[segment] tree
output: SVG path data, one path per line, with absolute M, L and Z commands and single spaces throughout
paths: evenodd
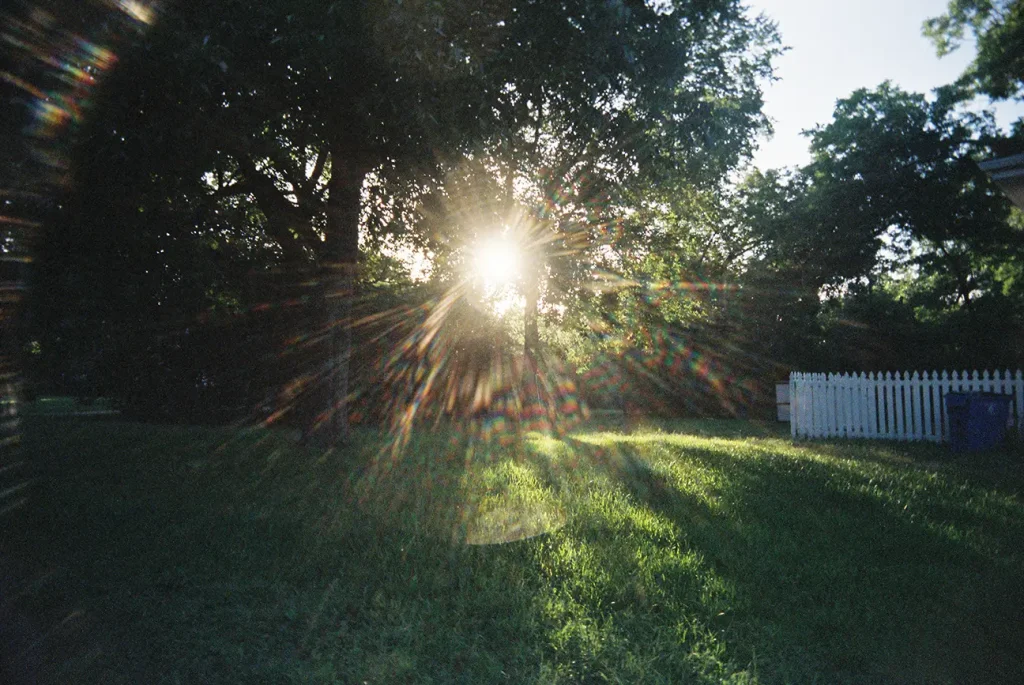
M 923 96 L 906 93 L 885 83 L 873 91 L 859 90 L 837 104 L 834 121 L 811 132 L 811 149 L 815 161 L 805 170 L 813 179 L 813 194 L 821 198 L 819 218 L 841 244 L 844 236 L 855 235 L 866 267 L 882 247 L 896 260 L 926 271 L 943 271 L 952 275 L 957 300 L 968 309 L 982 279 L 976 268 L 978 255 L 1009 257 L 1020 236 L 1008 225 L 1009 204 L 974 163 L 993 136 L 994 126 L 990 117 L 956 113 L 953 102 L 941 96 L 929 103 Z
M 989 116 L 957 113 L 953 99 L 942 91 L 931 101 L 884 83 L 874 90 L 860 89 L 837 103 L 833 121 L 809 132 L 813 162 L 801 170 L 803 189 L 777 222 L 762 222 L 753 228 L 774 244 L 785 245 L 784 254 L 797 255 L 809 273 L 819 273 L 815 295 L 835 300 L 826 306 L 820 320 L 826 337 L 818 353 L 821 363 L 871 364 L 849 344 L 866 333 L 876 342 L 899 339 L 876 349 L 873 358 L 878 365 L 918 364 L 930 359 L 952 364 L 991 363 L 1009 359 L 997 350 L 1021 323 L 1008 293 L 1007 266 L 1020 259 L 1024 235 L 1010 223 L 1010 205 L 974 163 L 988 153 L 995 129 Z M 782 228 L 782 234 L 766 234 L 764 226 Z
M 940 57 L 958 49 L 969 32 L 977 44 L 977 55 L 959 81 L 960 85 L 997 99 L 1021 99 L 1024 95 L 1024 3 L 1020 0 L 950 0 L 946 14 L 926 20 L 923 31 L 933 42 Z
M 651 208 L 650 231 L 639 240 L 645 257 L 634 261 L 633 279 L 642 281 L 644 269 L 673 283 L 725 284 L 716 299 L 689 297 L 695 319 L 719 336 L 713 353 L 731 370 L 758 368 L 762 377 L 781 376 L 791 368 L 851 369 L 894 368 L 927 363 L 951 365 L 1009 363 L 1017 357 L 1006 343 L 1023 329 L 1015 275 L 1024 241 L 1007 202 L 974 163 L 988 153 L 995 129 L 989 117 L 959 113 L 947 92 L 931 100 L 884 84 L 874 89 L 860 89 L 837 103 L 833 120 L 808 132 L 814 161 L 796 172 L 752 172 L 742 182 L 711 196 L 676 192 Z
M 769 73 L 775 35 L 766 21 L 749 19 L 735 0 L 695 3 L 595 2 L 548 3 L 502 0 L 473 5 L 425 2 L 323 2 L 280 0 L 257 5 L 233 1 L 196 8 L 171 7 L 151 34 L 137 44 L 106 94 L 106 109 L 96 120 L 85 163 L 96 180 L 116 162 L 119 182 L 103 179 L 121 211 L 119 225 L 140 228 L 128 210 L 150 204 L 189 228 L 186 242 L 209 242 L 215 225 L 231 216 L 245 226 L 238 236 L 256 247 L 269 244 L 289 271 L 302 264 L 319 271 L 325 311 L 317 330 L 332 341 L 322 374 L 333 381 L 331 416 L 334 438 L 345 434 L 349 337 L 348 314 L 362 239 L 369 246 L 385 232 L 416 232 L 410 219 L 417 204 L 466 156 L 492 156 L 509 177 L 543 178 L 541 166 L 568 170 L 575 164 L 618 184 L 681 167 L 695 179 L 719 177 L 750 149 L 754 132 L 767 124 L 760 110 L 759 80 Z M 95 220 L 107 210 L 85 197 L 82 214 Z

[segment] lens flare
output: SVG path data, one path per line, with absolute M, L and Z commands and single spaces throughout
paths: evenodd
M 495 290 L 515 282 L 521 277 L 522 263 L 522 256 L 518 245 L 506 236 L 502 236 L 484 240 L 473 249 L 473 267 L 475 276 L 484 283 L 487 290 Z

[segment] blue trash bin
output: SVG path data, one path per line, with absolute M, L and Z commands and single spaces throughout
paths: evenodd
M 1008 395 L 981 392 L 971 393 L 947 393 L 946 398 L 947 416 L 949 421 L 951 449 L 956 452 L 989 450 L 1000 446 L 1005 441 L 1006 427 L 1012 398 Z
M 990 450 L 999 447 L 1004 443 L 1006 435 L 1006 429 L 1011 401 L 1011 396 L 994 393 L 981 392 L 972 394 L 969 404 L 967 451 L 974 451 Z
M 955 452 L 963 452 L 967 449 L 968 429 L 969 393 L 947 393 L 945 397 L 951 450 Z

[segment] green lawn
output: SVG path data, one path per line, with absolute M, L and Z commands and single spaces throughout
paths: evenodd
M 115 411 L 107 398 L 97 398 L 91 401 L 81 400 L 67 396 L 48 396 L 40 398 L 33 402 L 23 405 L 23 412 L 31 416 L 48 415 L 94 415 L 104 413 L 111 413 Z
M 533 435 L 511 446 L 470 440 L 456 432 L 415 437 L 397 457 L 369 431 L 344 455 L 297 448 L 276 432 L 138 425 L 116 421 L 37 415 L 26 420 L 25 465 L 3 472 L 2 490 L 16 478 L 29 485 L 0 502 L 28 500 L 3 514 L 0 612 L 17 618 L 20 659 L 39 668 L 41 682 L 638 683 L 734 682 L 789 683 L 1024 683 L 1024 458 L 1010 453 L 951 461 L 940 446 L 850 443 L 792 443 L 775 426 L 735 422 L 686 422 L 622 431 L 612 422 L 560 438 Z

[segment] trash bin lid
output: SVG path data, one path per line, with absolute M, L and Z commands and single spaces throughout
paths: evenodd
M 964 407 L 968 404 L 970 397 L 969 393 L 946 393 L 945 398 L 948 407 Z

